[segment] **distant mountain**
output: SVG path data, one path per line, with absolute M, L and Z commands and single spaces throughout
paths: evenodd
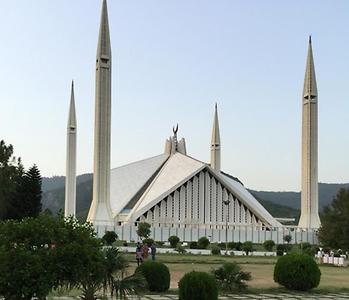
M 299 219 L 300 211 L 300 192 L 274 192 L 249 190 L 256 198 L 274 217 L 285 218 L 292 218 Z M 53 213 L 55 214 L 64 209 L 64 200 L 65 176 L 55 176 L 48 178 L 43 177 L 42 184 L 43 196 L 42 198 L 43 210 L 49 209 Z M 84 174 L 77 177 L 77 217 L 82 220 L 86 219 L 92 198 L 92 174 Z M 340 188 L 349 188 L 349 183 L 343 184 L 333 184 L 319 183 L 319 207 L 321 211 L 325 206 L 332 202 L 333 198 Z
M 249 190 L 256 198 L 266 200 L 270 202 L 284 206 L 287 206 L 295 209 L 300 210 L 300 206 L 301 200 L 300 192 L 277 192 L 259 191 Z M 335 184 L 319 183 L 319 210 L 322 211 L 324 207 L 330 204 L 337 193 L 341 188 L 349 188 L 349 183 Z
M 48 209 L 55 214 L 64 209 L 65 187 L 65 176 L 56 176 L 49 178 L 43 178 L 42 183 L 42 189 L 43 193 L 42 198 L 42 209 L 44 210 Z M 92 198 L 92 174 L 84 174 L 77 177 L 77 182 L 76 205 L 77 217 L 82 220 L 86 219 Z

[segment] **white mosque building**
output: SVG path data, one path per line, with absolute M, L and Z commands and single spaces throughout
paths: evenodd
M 307 216 L 318 213 L 307 204 L 309 200 L 302 196 L 302 221 L 306 230 L 300 230 L 284 226 L 263 207 L 238 179 L 222 171 L 221 164 L 221 145 L 217 106 L 215 106 L 211 143 L 211 159 L 209 163 L 203 162 L 187 154 L 185 138 L 178 140 L 178 124 L 173 130 L 173 135 L 165 141 L 164 152 L 156 156 L 111 169 L 110 164 L 111 114 L 111 71 L 112 59 L 106 0 L 103 1 L 97 52 L 96 72 L 95 131 L 93 197 L 87 220 L 93 223 L 99 235 L 103 235 L 106 230 L 115 230 L 122 240 L 137 240 L 136 230 L 138 222 L 148 222 L 152 228 L 152 237 L 156 240 L 166 241 L 170 235 L 176 235 L 185 241 L 197 240 L 200 236 L 209 236 L 212 241 L 225 241 L 225 240 L 262 242 L 268 239 L 273 239 L 277 242 L 281 242 L 285 234 L 293 234 L 293 240 L 314 242 L 316 238 L 316 229 L 308 226 Z M 68 126 L 66 190 L 66 215 L 75 214 L 76 140 L 76 125 L 74 96 L 73 89 Z M 314 85 L 315 77 L 307 73 L 306 79 Z M 317 147 L 317 131 L 315 132 L 316 142 L 311 144 Z M 303 212 L 303 206 L 310 210 Z M 312 203 L 318 200 L 312 197 Z M 312 121 L 307 119 L 307 124 Z M 304 171 L 304 176 L 309 176 Z M 307 144 L 305 138 L 303 144 Z M 314 185 L 312 180 L 312 190 Z

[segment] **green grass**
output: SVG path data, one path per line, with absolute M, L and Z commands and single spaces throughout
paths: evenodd
M 193 270 L 208 272 L 214 268 L 218 267 L 225 262 L 236 262 L 241 265 L 243 270 L 251 273 L 252 279 L 249 283 L 249 292 L 266 290 L 270 292 L 276 293 L 287 290 L 281 288 L 273 279 L 274 266 L 278 257 L 229 256 L 194 255 L 164 254 L 158 254 L 157 260 L 164 263 L 169 267 L 171 274 L 171 288 L 176 289 L 178 281 L 184 274 Z M 349 268 L 343 268 L 325 265 L 321 265 L 320 268 L 322 274 L 319 288 L 312 290 L 317 293 L 336 292 L 349 292 Z M 125 254 L 131 264 L 129 271 L 131 274 L 136 267 L 134 254 Z
M 277 257 L 267 256 L 260 257 L 254 256 L 245 256 L 219 255 L 215 256 L 211 255 L 205 255 L 183 254 L 185 255 L 177 254 L 157 254 L 157 260 L 166 264 L 168 263 L 175 264 L 190 264 L 194 263 L 201 264 L 221 264 L 225 262 L 229 262 L 234 261 L 238 262 L 240 264 L 270 264 L 274 265 L 277 261 Z M 126 256 L 130 263 L 135 262 L 135 253 L 127 253 Z
M 198 271 L 210 272 L 213 269 L 219 267 L 222 263 L 235 261 L 241 266 L 243 270 L 251 273 L 252 279 L 248 284 L 249 287 L 247 293 L 269 293 L 273 294 L 284 293 L 291 293 L 293 292 L 281 287 L 273 281 L 273 276 L 274 266 L 278 257 L 228 256 L 223 255 L 217 256 L 205 255 L 198 255 L 162 254 L 157 254 L 157 261 L 163 262 L 169 267 L 171 275 L 171 289 L 164 294 L 173 293 L 177 293 L 178 282 L 184 274 L 193 270 Z M 303 295 L 334 293 L 349 293 L 349 268 L 343 268 L 325 265 L 321 265 L 320 268 L 322 274 L 319 287 Z M 48 298 L 52 299 L 53 296 L 67 296 L 78 297 L 82 292 L 76 289 L 69 292 L 63 291 L 53 291 Z M 128 274 L 132 274 L 136 267 L 135 254 L 126 253 L 126 256 L 130 263 Z

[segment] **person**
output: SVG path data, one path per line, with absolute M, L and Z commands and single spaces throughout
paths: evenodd
M 138 241 L 136 249 L 136 259 L 138 267 L 143 261 L 142 250 L 142 249 L 141 245 Z
M 142 249 L 142 255 L 143 261 L 147 260 L 148 256 L 149 248 L 147 244 L 145 243 L 144 242 Z
M 155 245 L 156 244 L 152 243 L 151 248 L 151 253 L 152 261 L 155 261 L 156 249 Z

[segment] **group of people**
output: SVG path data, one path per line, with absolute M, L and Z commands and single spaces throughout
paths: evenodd
M 156 249 L 154 242 L 153 244 L 149 247 L 147 243 L 140 244 L 142 243 L 138 242 L 137 244 L 136 251 L 136 259 L 138 267 L 141 263 L 142 263 L 148 259 L 149 253 L 150 252 L 152 260 L 155 261 Z

